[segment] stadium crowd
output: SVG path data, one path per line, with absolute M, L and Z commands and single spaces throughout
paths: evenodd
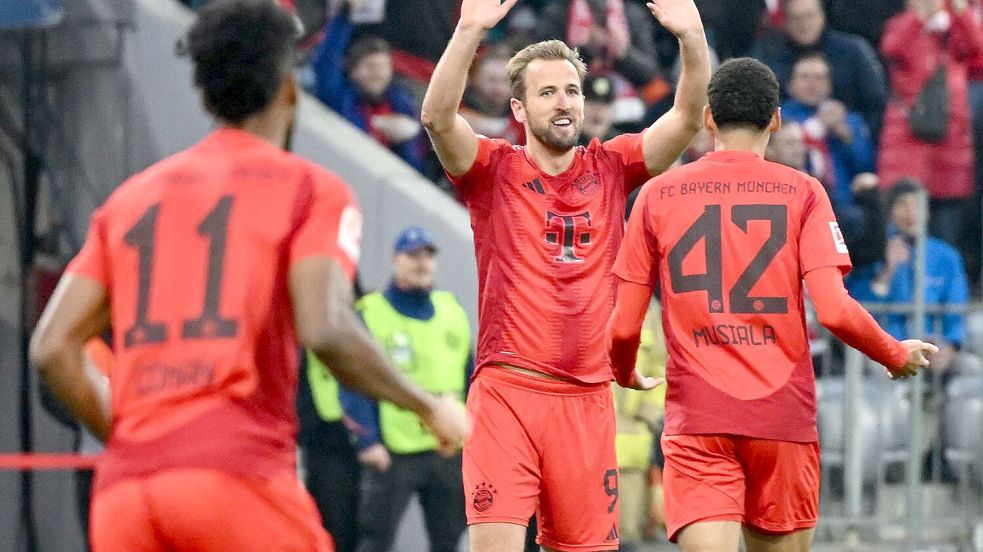
M 855 267 L 846 282 L 851 295 L 866 303 L 907 303 L 914 299 L 913 255 L 918 221 L 917 192 L 926 191 L 929 201 L 926 301 L 934 305 L 963 306 L 980 293 L 983 178 L 983 3 L 974 0 L 879 0 L 859 4 L 838 0 L 765 0 L 742 2 L 696 0 L 706 25 L 713 63 L 746 55 L 762 61 L 774 71 L 781 84 L 783 128 L 773 136 L 766 158 L 813 175 L 827 190 Z M 522 144 L 525 130 L 512 116 L 510 87 L 505 65 L 512 54 L 533 41 L 557 38 L 578 49 L 588 67 L 582 144 L 644 129 L 670 109 L 680 70 L 677 40 L 650 15 L 643 0 L 524 0 L 491 32 L 473 64 L 461 112 L 477 133 Z M 420 110 L 426 88 L 457 23 L 459 0 L 279 0 L 304 22 L 302 83 L 328 106 L 451 194 L 455 193 L 420 125 Z M 619 468 L 639 481 L 648 480 L 654 498 L 660 495 L 658 436 L 663 399 L 618 390 Z M 369 446 L 381 447 L 379 435 L 365 445 L 348 439 L 352 417 L 325 419 L 321 400 L 315 381 L 302 379 L 301 411 L 311 416 L 308 431 L 324 431 L 319 422 L 331 422 L 337 448 L 353 447 L 334 460 L 361 469 L 378 469 L 377 461 L 364 454 Z M 945 378 L 966 354 L 966 317 L 958 312 L 927 317 L 926 332 L 942 351 L 932 368 Z M 643 505 L 644 496 L 622 516 L 623 549 L 663 522 L 659 500 Z M 648 323 L 639 365 L 656 373 L 665 368 L 659 324 Z M 898 339 L 914 337 L 906 314 L 879 315 L 882 326 Z M 714 149 L 711 136 L 701 131 L 677 163 L 693 162 Z M 353 503 L 325 505 L 321 508 L 344 508 L 349 519 L 358 518 Z M 374 548 L 364 543 L 357 550 L 385 549 L 394 537 L 388 533 Z M 352 497 L 360 475 L 357 470 L 346 472 Z M 451 541 L 463 530 L 463 521 L 454 520 Z M 301 434 L 309 450 L 321 437 Z M 339 545 L 339 550 L 356 550 L 357 538 Z M 396 254 L 428 248 L 403 249 L 397 243 Z M 191 0 L 192 8 L 207 3 Z
M 901 179 L 912 179 L 926 189 L 931 202 L 930 233 L 957 250 L 971 288 L 979 295 L 981 259 L 980 231 L 983 146 L 983 4 L 975 0 L 881 0 L 857 5 L 836 0 L 761 0 L 739 3 L 705 0 L 696 2 L 706 24 L 713 64 L 731 57 L 750 56 L 765 62 L 779 78 L 787 127 L 771 158 L 796 167 L 819 179 L 829 192 L 848 243 L 864 250 L 854 266 L 874 265 L 886 255 L 886 239 L 869 240 L 878 224 L 893 235 L 887 212 L 874 208 L 883 202 L 883 194 Z M 643 129 L 669 109 L 679 70 L 678 47 L 672 35 L 646 13 L 643 0 L 532 0 L 520 2 L 488 36 L 473 66 L 462 108 L 467 120 L 478 133 L 523 143 L 522 126 L 512 118 L 505 63 L 513 52 L 533 41 L 558 38 L 577 48 L 587 63 L 591 80 L 584 89 L 588 105 L 582 142 Z M 305 84 L 320 100 L 453 194 L 418 121 L 424 90 L 456 23 L 459 0 L 279 0 L 304 22 Z M 681 161 L 691 161 L 713 148 L 702 133 Z M 923 104 L 936 107 L 910 121 Z

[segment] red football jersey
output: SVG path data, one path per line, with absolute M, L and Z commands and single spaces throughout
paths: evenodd
M 111 376 L 113 433 L 97 472 L 100 486 L 123 477 L 138 476 L 173 467 L 215 468 L 239 473 L 266 474 L 293 467 L 298 354 L 287 277 L 290 266 L 309 256 L 329 256 L 353 276 L 360 245 L 361 217 L 350 189 L 333 174 L 244 131 L 219 129 L 193 147 L 160 162 L 128 180 L 93 215 L 87 241 L 67 272 L 93 279 L 107 288 L 112 314 L 116 364 Z
M 515 146 L 505 141 L 480 137 L 477 159 L 466 174 L 453 179 L 470 213 L 474 233 L 479 283 L 479 330 L 476 371 L 490 363 L 505 363 L 587 383 L 609 381 L 612 376 L 602 331 L 613 308 L 614 293 L 611 269 L 624 232 L 623 221 L 627 195 L 649 178 L 642 152 L 642 134 L 623 135 L 602 144 L 595 140 L 585 147 L 576 147 L 574 163 L 567 171 L 553 177 L 535 167 L 523 146 Z
M 852 265 L 824 188 L 816 179 L 748 152 L 720 151 L 653 179 L 644 187 L 634 207 L 614 271 L 623 280 L 649 285 L 661 284 L 663 323 L 668 349 L 666 434 L 726 434 L 804 442 L 816 440 L 814 376 L 804 318 L 802 276 L 819 267 L 838 267 L 845 273 Z

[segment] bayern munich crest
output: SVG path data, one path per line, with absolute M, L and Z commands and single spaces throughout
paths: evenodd
M 594 196 L 601 187 L 599 175 L 592 171 L 587 171 L 576 179 L 574 185 L 581 194 L 587 197 Z
M 494 486 L 485 482 L 483 482 L 475 486 L 472 496 L 473 505 L 476 511 L 480 513 L 488 511 L 493 505 L 495 496 L 498 493 Z

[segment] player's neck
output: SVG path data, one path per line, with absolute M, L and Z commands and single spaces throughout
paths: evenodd
M 763 157 L 771 134 L 767 132 L 757 132 L 740 129 L 723 132 L 718 132 L 715 137 L 715 151 L 741 151 L 753 153 Z
M 225 124 L 227 126 L 247 132 L 269 142 L 276 147 L 282 149 L 286 149 L 290 126 L 289 122 L 285 122 L 282 117 L 277 117 L 272 113 L 266 112 L 262 112 L 246 119 L 239 125 Z
M 544 145 L 527 131 L 527 135 L 531 137 L 526 146 L 526 154 L 528 159 L 541 171 L 549 175 L 554 176 L 563 173 L 571 167 L 575 156 L 575 148 L 571 148 L 564 152 L 560 153 Z

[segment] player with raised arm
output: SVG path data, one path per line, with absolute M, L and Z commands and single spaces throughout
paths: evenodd
M 361 217 L 350 189 L 335 175 L 285 151 L 297 104 L 297 84 L 292 74 L 297 30 L 293 17 L 270 0 L 216 0 L 203 9 L 188 34 L 186 48 L 193 61 L 195 82 L 219 127 L 199 143 L 146 169 L 123 183 L 94 214 L 85 246 L 67 269 L 39 323 L 30 345 L 33 362 L 56 395 L 108 445 L 97 466 L 90 532 L 94 550 L 332 551 L 314 504 L 295 477 L 297 342 L 314 352 L 345 385 L 418 413 L 448 448 L 458 447 L 470 429 L 462 407 L 423 392 L 391 366 L 351 310 L 352 279 L 360 249 Z M 87 340 L 103 330 L 112 318 L 116 366 L 110 375 L 111 403 L 83 370 L 82 349 Z
M 527 147 L 478 136 L 458 112 L 470 64 L 485 33 L 502 19 L 517 0 L 463 0 L 458 26 L 437 66 L 423 104 L 422 119 L 444 168 L 470 210 L 479 276 L 479 331 L 475 377 L 467 405 L 475 421 L 475 432 L 464 451 L 463 466 L 471 552 L 521 551 L 528 518 L 537 511 L 541 546 L 553 550 L 597 551 L 618 549 L 618 475 L 614 449 L 615 421 L 609 384 L 612 374 L 600 328 L 613 308 L 614 292 L 610 270 L 623 234 L 623 215 L 628 194 L 672 163 L 700 127 L 709 70 L 708 50 L 700 16 L 692 0 L 654 0 L 648 8 L 680 41 L 683 68 L 673 109 L 642 133 L 619 136 L 607 142 L 592 141 L 587 147 L 576 146 L 583 117 L 582 83 L 586 69 L 576 52 L 557 39 L 533 44 L 518 52 L 507 64 L 512 90 L 511 111 L 526 129 Z
M 742 528 L 748 552 L 809 551 L 817 518 L 820 467 L 816 421 L 815 382 L 803 312 L 803 277 L 813 300 L 821 323 L 846 343 L 887 367 L 892 378 L 905 378 L 928 364 L 924 354 L 937 352 L 935 346 L 915 340 L 899 342 L 886 333 L 860 305 L 848 296 L 841 277 L 852 265 L 824 188 L 815 178 L 762 158 L 771 134 L 780 128 L 778 83 L 770 69 L 754 59 L 729 60 L 719 68 L 710 83 L 704 125 L 715 138 L 716 151 L 652 180 L 639 192 L 614 269 L 618 282 L 616 306 L 609 325 L 611 362 L 619 385 L 646 388 L 657 382 L 638 375 L 634 368 L 641 326 L 653 289 L 660 283 L 664 325 L 669 354 L 666 422 L 662 442 L 665 458 L 664 483 L 668 534 L 684 551 L 737 552 Z

